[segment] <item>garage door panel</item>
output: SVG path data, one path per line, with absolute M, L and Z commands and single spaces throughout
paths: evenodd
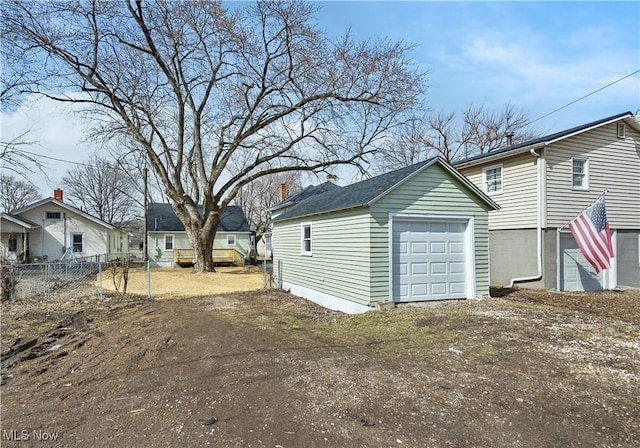
M 465 272 L 465 263 L 463 262 L 450 262 L 448 265 L 449 268 L 448 273 L 451 274 L 464 274 Z
M 431 262 L 433 263 L 429 263 L 431 270 L 430 268 L 430 273 L 433 275 L 438 275 L 447 274 L 447 266 L 446 262 Z
M 413 276 L 427 274 L 427 268 L 428 264 L 425 262 L 420 262 L 418 263 L 412 263 L 411 266 L 411 272 Z
M 446 296 L 448 292 L 447 285 L 447 284 L 443 282 L 437 283 L 439 282 L 432 282 L 431 285 L 430 295 L 436 297 Z
M 425 242 L 411 242 L 410 250 L 411 254 L 415 255 L 416 254 L 426 254 L 427 252 L 427 243 Z
M 465 239 L 466 223 L 437 221 L 421 222 L 394 220 L 393 226 L 392 245 L 395 251 L 392 255 L 393 263 L 393 294 L 394 300 L 403 302 L 466 297 L 466 250 Z
M 570 234 L 561 234 L 560 239 L 561 262 L 560 273 L 560 286 L 561 290 L 570 291 L 582 291 L 603 290 L 603 281 L 602 274 L 597 274 L 593 268 L 584 257 L 579 249 L 574 237 Z
M 433 241 L 431 242 L 430 243 L 430 249 L 429 253 L 434 254 L 445 254 L 446 252 L 446 243 L 441 241 Z
M 453 242 L 449 242 L 448 251 L 451 254 L 464 254 L 464 243 L 462 242 L 455 241 Z
M 428 288 L 428 284 L 426 283 L 415 283 L 411 285 L 411 288 L 412 296 L 416 296 L 416 295 L 420 296 L 424 296 L 427 294 Z

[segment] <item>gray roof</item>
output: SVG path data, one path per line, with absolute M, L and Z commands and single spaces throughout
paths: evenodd
M 329 192 L 343 188 L 332 182 L 328 181 L 322 184 L 309 186 L 298 192 L 288 196 L 282 201 L 273 205 L 270 209 L 274 211 L 286 207 L 290 207 L 312 196 Z
M 403 180 L 408 176 L 435 159 L 429 159 L 422 162 L 377 176 L 372 178 L 321 194 L 312 196 L 301 202 L 297 205 L 274 218 L 274 221 L 338 210 L 352 208 L 366 205 L 373 200 Z
M 147 231 L 170 232 L 184 232 L 185 228 L 183 224 L 176 215 L 171 204 L 163 203 L 150 203 L 147 209 Z M 250 228 L 243 211 L 240 206 L 227 206 L 222 215 L 217 230 L 225 232 L 250 232 Z M 199 210 L 201 210 L 201 206 L 198 206 Z
M 456 166 L 479 160 L 488 157 L 492 157 L 497 155 L 514 151 L 531 146 L 553 141 L 609 122 L 634 115 L 628 111 L 582 125 L 542 137 L 515 144 L 492 152 L 471 157 L 458 161 L 454 162 L 455 167 Z

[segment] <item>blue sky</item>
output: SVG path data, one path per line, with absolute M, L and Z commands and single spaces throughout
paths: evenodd
M 526 113 L 532 121 L 559 109 L 563 109 L 535 122 L 536 129 L 544 135 L 626 111 L 636 112 L 640 107 L 640 72 L 635 74 L 567 107 L 563 107 L 640 69 L 640 2 L 461 2 L 319 1 L 318 26 L 330 35 L 341 35 L 348 26 L 357 40 L 387 38 L 417 45 L 410 55 L 422 70 L 428 71 L 428 88 L 425 101 L 433 111 L 461 112 L 469 105 L 483 105 L 490 110 L 501 111 L 508 102 Z M 61 107 L 45 102 L 38 102 L 9 115 L 2 114 L 3 140 L 26 129 L 32 129 L 40 144 L 33 148 L 34 152 L 66 160 L 85 161 L 91 156 L 94 146 L 82 142 L 83 129 Z M 49 196 L 71 164 L 46 160 L 50 179 L 31 179 Z
M 501 110 L 507 101 L 525 112 L 533 120 L 549 113 L 640 69 L 640 2 L 431 2 L 423 1 L 401 2 L 328 2 L 319 2 L 319 26 L 332 34 L 349 27 L 357 39 L 389 38 L 417 44 L 411 55 L 429 75 L 426 101 L 431 110 L 459 112 L 471 104 L 484 105 L 491 110 Z M 537 122 L 535 126 L 545 133 L 561 130 L 629 110 L 635 113 L 640 107 L 640 72 Z

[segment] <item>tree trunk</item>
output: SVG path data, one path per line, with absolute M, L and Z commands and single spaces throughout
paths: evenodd
M 193 272 L 215 272 L 213 260 L 213 243 L 214 241 L 216 227 L 214 227 L 212 232 L 206 232 L 203 230 L 196 232 L 196 234 L 190 237 L 194 251 L 194 256 L 195 260 L 193 268 Z
M 184 226 L 194 252 L 194 263 L 193 272 L 215 272 L 213 261 L 213 245 L 219 221 L 220 216 L 222 212 L 218 210 L 212 211 L 204 215 L 204 223 L 201 224 L 201 218 L 195 206 L 182 207 L 174 203 L 174 211 L 182 222 Z

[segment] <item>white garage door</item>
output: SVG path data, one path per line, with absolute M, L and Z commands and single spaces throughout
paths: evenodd
M 564 291 L 590 291 L 603 289 L 603 273 L 596 274 L 594 269 L 587 261 L 579 249 L 576 241 L 571 233 L 561 233 L 560 238 L 561 263 L 560 272 L 560 288 Z
M 392 292 L 394 301 L 401 302 L 466 298 L 466 262 L 465 239 L 466 221 L 416 221 L 394 219 L 392 239 Z

